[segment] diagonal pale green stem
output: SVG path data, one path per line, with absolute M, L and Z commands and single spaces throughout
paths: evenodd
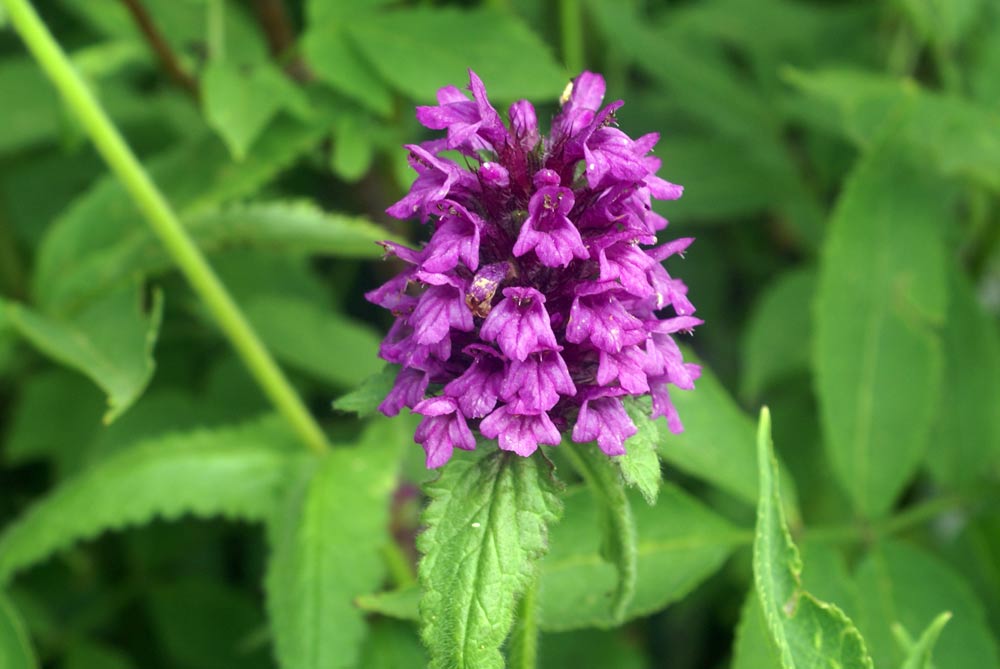
M 7 9 L 11 22 L 35 58 L 59 91 L 107 163 L 123 184 L 179 268 L 215 319 L 267 396 L 309 448 L 321 454 L 329 448 L 325 435 L 296 392 L 261 342 L 228 292 L 190 237 L 165 199 L 33 8 L 29 0 L 0 0 Z

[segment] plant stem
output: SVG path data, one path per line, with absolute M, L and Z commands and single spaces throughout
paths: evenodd
M 403 550 L 394 538 L 383 545 L 382 552 L 389 574 L 394 586 L 398 588 L 402 588 L 416 584 L 416 576 L 409 559 Z
M 536 574 L 520 601 L 518 607 L 518 615 L 516 625 L 510 641 L 508 659 L 512 669 L 535 669 L 538 665 L 538 578 Z
M 6 6 L 11 22 L 43 69 L 50 78 L 80 122 L 105 160 L 121 181 L 179 268 L 213 316 L 264 392 L 306 445 L 317 453 L 324 453 L 329 448 L 325 435 L 296 392 L 259 339 L 241 311 L 176 216 L 169 205 L 35 11 L 29 0 L 0 0 Z
M 582 35 L 582 18 L 579 0 L 559 0 L 559 17 L 561 36 L 561 45 L 563 53 L 563 60 L 567 68 L 573 76 L 582 71 L 584 63 L 584 53 Z
M 156 26 L 147 10 L 140 0 L 121 0 L 131 14 L 135 22 L 152 49 L 164 70 L 173 81 L 197 99 L 199 95 L 198 85 L 194 78 L 184 70 L 169 44 Z

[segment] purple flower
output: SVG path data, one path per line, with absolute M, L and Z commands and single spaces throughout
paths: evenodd
M 623 455 L 636 428 L 622 403 L 630 397 L 649 394 L 653 417 L 665 417 L 671 430 L 683 429 L 668 388 L 692 389 L 701 369 L 685 360 L 673 336 L 700 325 L 683 282 L 669 275 L 662 262 L 688 248 L 691 238 L 657 243 L 656 235 L 668 222 L 651 210 L 651 199 L 671 200 L 680 197 L 683 188 L 656 176 L 661 160 L 649 154 L 659 138 L 655 133 L 633 139 L 617 128 L 614 115 L 621 101 L 603 107 L 605 84 L 602 76 L 585 71 L 568 87 L 548 137 L 541 135 L 534 106 L 522 99 L 509 107 L 509 128 L 489 101 L 483 83 L 470 71 L 469 95 L 452 85 L 438 90 L 437 105 L 417 108 L 417 119 L 429 129 L 446 131 L 446 137 L 407 147 L 417 176 L 407 195 L 386 211 L 395 218 L 418 218 L 433 227 L 429 242 L 416 250 L 385 241 L 386 254 L 404 262 L 402 273 L 365 296 L 397 317 L 379 354 L 401 368 L 393 388 L 379 409 L 391 416 L 408 407 L 424 417 L 414 437 L 426 450 L 428 468 L 445 464 L 455 448 L 474 449 L 476 431 L 508 451 L 527 457 L 541 445 L 558 445 L 565 430 L 575 442 L 595 441 L 607 455 Z M 444 151 L 458 151 L 459 162 L 446 157 Z
M 426 464 L 428 468 L 435 468 L 442 465 L 449 460 L 455 446 L 467 450 L 475 450 L 475 439 L 466 421 L 455 400 L 449 397 L 436 397 L 423 400 L 414 407 L 414 412 L 425 416 L 415 432 L 415 441 L 423 446 L 427 454 Z

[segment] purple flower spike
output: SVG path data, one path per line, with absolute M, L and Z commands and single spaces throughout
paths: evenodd
M 476 434 L 496 440 L 500 449 L 528 457 L 542 445 L 559 445 L 566 430 L 576 442 L 595 441 L 607 455 L 623 455 L 637 429 L 624 405 L 630 397 L 650 395 L 653 417 L 665 417 L 671 431 L 683 429 L 669 391 L 692 389 L 701 369 L 685 360 L 675 338 L 700 325 L 685 284 L 665 269 L 686 251 L 692 239 L 656 240 L 668 221 L 651 210 L 652 200 L 676 200 L 684 189 L 657 176 L 662 160 L 650 154 L 659 138 L 655 132 L 633 139 L 618 128 L 615 116 L 620 100 L 604 106 L 605 82 L 599 74 L 584 72 L 569 85 L 548 136 L 542 136 L 534 106 L 522 99 L 509 107 L 508 126 L 490 103 L 483 82 L 471 71 L 467 90 L 448 85 L 438 91 L 437 105 L 417 107 L 417 119 L 427 128 L 444 131 L 446 136 L 407 147 L 417 176 L 407 195 L 387 210 L 390 215 L 429 223 L 432 234 L 427 244 L 414 249 L 385 241 L 386 257 L 404 265 L 399 275 L 365 296 L 397 318 L 380 349 L 380 357 L 401 367 L 393 388 L 379 408 L 389 416 L 407 407 L 424 417 L 414 437 L 426 450 L 428 467 L 442 466 L 457 448 L 474 449 Z M 458 162 L 446 151 L 459 152 Z

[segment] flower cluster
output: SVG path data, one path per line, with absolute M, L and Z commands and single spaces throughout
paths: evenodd
M 534 107 L 524 99 L 510 106 L 507 126 L 489 101 L 482 81 L 470 70 L 471 100 L 455 86 L 439 89 L 437 106 L 417 107 L 417 118 L 427 128 L 447 131 L 447 137 L 407 146 L 417 177 L 407 195 L 386 212 L 400 219 L 415 217 L 434 226 L 430 241 L 419 250 L 384 241 L 386 252 L 406 263 L 403 272 L 365 297 L 395 314 L 396 320 L 380 349 L 381 358 L 401 366 L 393 388 L 379 408 L 391 416 L 406 406 L 424 417 L 414 437 L 426 450 L 428 467 L 439 467 L 450 459 L 454 448 L 475 449 L 474 429 L 509 451 L 528 457 L 541 444 L 556 445 L 567 430 L 576 442 L 596 441 L 607 455 L 623 455 L 625 440 L 637 431 L 622 403 L 624 396 L 651 395 L 653 417 L 665 416 L 672 431 L 682 430 L 666 386 L 691 389 L 701 370 L 685 361 L 671 334 L 700 325 L 683 283 L 669 275 L 661 261 L 685 250 L 692 239 L 678 239 L 655 247 L 657 234 L 668 222 L 651 210 L 650 199 L 673 200 L 683 189 L 656 176 L 661 161 L 649 154 L 659 135 L 649 134 L 634 140 L 616 127 L 614 114 L 622 101 L 601 108 L 606 86 L 602 76 L 585 71 L 568 86 L 548 137 L 541 137 Z

